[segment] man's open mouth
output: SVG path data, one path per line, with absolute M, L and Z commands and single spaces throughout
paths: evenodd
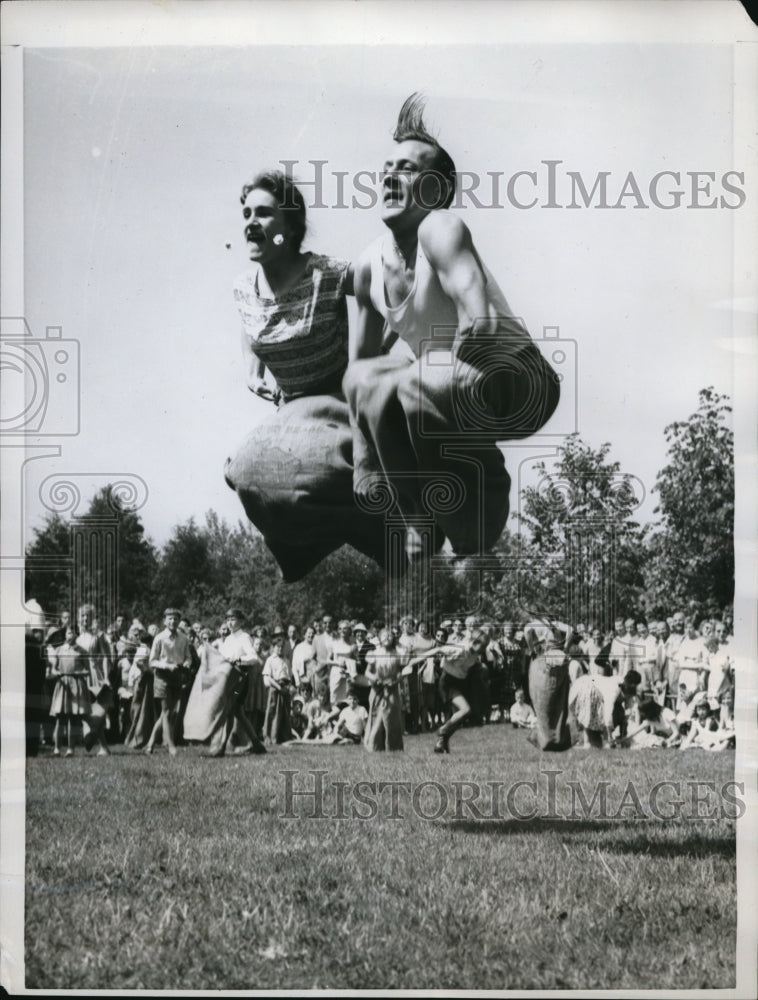
M 383 189 L 383 202 L 385 205 L 390 204 L 397 204 L 401 202 L 403 193 L 401 184 L 398 181 L 388 177 L 384 182 Z

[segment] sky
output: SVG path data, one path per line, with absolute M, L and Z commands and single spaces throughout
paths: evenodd
M 62 439 L 60 456 L 39 458 L 26 467 L 25 534 L 41 523 L 40 485 L 50 476 L 77 474 L 85 495 L 116 475 L 137 475 L 148 486 L 141 516 L 147 532 L 160 546 L 176 524 L 212 509 L 232 523 L 245 514 L 223 478 L 223 466 L 251 427 L 271 414 L 271 405 L 251 395 L 245 384 L 232 282 L 246 267 L 239 191 L 256 171 L 293 159 L 295 179 L 314 181 L 313 160 L 323 160 L 323 207 L 314 207 L 314 186 L 303 188 L 310 205 L 306 248 L 352 259 L 382 230 L 378 207 L 350 207 L 356 171 L 378 171 L 392 146 L 391 133 L 399 106 L 412 90 L 427 94 L 427 118 L 460 169 L 480 177 L 480 208 L 467 196 L 458 210 L 512 307 L 538 339 L 545 327 L 558 329 L 567 360 L 562 403 L 541 437 L 504 448 L 515 488 L 535 480 L 529 469 L 573 429 L 594 447 L 611 442 L 611 457 L 644 485 L 641 520 L 653 518 L 655 473 L 666 463 L 665 426 L 696 411 L 698 391 L 706 385 L 733 397 L 735 359 L 735 225 L 754 210 L 750 180 L 730 176 L 746 201 L 724 187 L 723 174 L 747 169 L 735 150 L 733 47 L 725 44 L 511 44 L 502 30 L 484 44 L 267 45 L 243 29 L 235 46 L 130 45 L 26 48 L 23 60 L 24 314 L 36 339 L 55 326 L 80 345 L 80 433 Z M 599 171 L 607 172 L 608 204 L 615 204 L 631 171 L 647 207 L 637 208 L 634 193 L 621 200 L 622 208 L 571 208 L 570 171 L 579 174 L 589 191 Z M 684 192 L 679 208 L 656 208 L 649 195 L 650 180 L 664 170 L 681 174 L 659 181 L 662 202 L 676 186 Z M 693 196 L 689 172 L 712 172 L 710 190 Z M 535 172 L 513 180 L 513 199 L 537 205 L 519 209 L 508 199 L 507 183 L 518 171 Z M 551 208 L 547 161 L 555 161 L 555 194 Z M 338 172 L 347 172 L 340 206 Z M 66 406 L 55 399 L 49 419 Z M 502 174 L 494 195 L 490 173 Z

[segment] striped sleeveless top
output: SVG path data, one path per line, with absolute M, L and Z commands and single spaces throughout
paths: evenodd
M 259 265 L 254 265 L 234 282 L 234 295 L 242 321 L 244 334 L 249 338 L 253 352 L 267 367 L 275 379 L 285 399 L 321 392 L 338 392 L 348 359 L 348 322 L 344 285 L 349 266 L 347 261 L 311 252 L 304 273 L 298 282 L 276 299 L 266 298 L 259 293 Z

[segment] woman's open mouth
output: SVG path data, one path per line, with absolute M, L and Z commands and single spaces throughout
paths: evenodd
M 258 246 L 262 245 L 266 240 L 265 234 L 259 229 L 246 228 L 245 233 L 246 242 Z

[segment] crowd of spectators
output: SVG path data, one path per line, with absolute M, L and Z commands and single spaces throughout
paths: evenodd
M 298 740 L 360 744 L 367 732 L 371 690 L 382 688 L 372 663 L 380 652 L 398 663 L 396 687 L 401 736 L 435 731 L 444 723 L 450 708 L 440 698 L 441 655 L 410 663 L 433 648 L 464 643 L 474 628 L 485 635 L 479 658 L 469 674 L 471 709 L 467 725 L 507 722 L 529 730 L 536 722 L 529 695 L 529 653 L 523 626 L 511 621 L 498 626 L 470 616 L 442 620 L 435 629 L 408 616 L 395 625 L 343 620 L 322 613 L 302 625 L 247 623 L 243 611 L 233 608 L 214 626 L 183 618 L 178 609 L 167 609 L 162 627 L 120 615 L 104 629 L 96 621 L 94 607 L 79 608 L 75 627 L 65 611 L 53 626 L 27 638 L 27 686 L 36 673 L 39 691 L 28 719 L 28 753 L 48 744 L 54 756 L 72 755 L 78 743 L 105 756 L 117 742 L 149 753 L 161 741 L 173 755 L 184 742 L 184 714 L 199 672 L 220 661 L 232 666 L 221 742 L 212 740 L 212 757 L 229 752 L 265 753 L 266 744 Z M 566 647 L 572 718 L 579 739 L 592 746 L 697 746 L 719 750 L 733 742 L 734 663 L 729 616 L 699 621 L 678 611 L 660 622 L 618 618 L 612 631 L 581 624 L 573 626 Z

